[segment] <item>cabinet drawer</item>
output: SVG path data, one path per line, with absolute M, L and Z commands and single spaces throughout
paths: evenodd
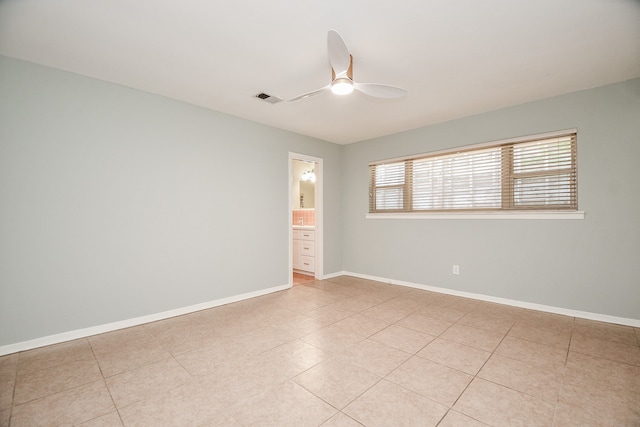
M 303 256 L 301 258 L 301 265 L 300 269 L 305 271 L 309 271 L 313 272 L 315 271 L 314 258 L 315 257 Z
M 315 231 L 311 230 L 293 230 L 293 239 L 305 240 L 309 240 L 313 241 L 314 239 L 314 235 Z
M 315 246 L 313 241 L 301 240 L 300 241 L 300 253 L 302 256 L 306 256 L 313 257 L 314 255 L 314 246 Z

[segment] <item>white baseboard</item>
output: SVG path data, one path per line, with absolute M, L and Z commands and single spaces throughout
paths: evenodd
M 329 279 L 337 277 L 344 275 L 348 275 L 347 273 L 343 271 L 339 271 L 334 273 L 328 274 L 322 276 L 322 280 Z
M 195 312 L 265 295 L 271 293 L 288 289 L 292 286 L 288 284 L 224 298 L 212 301 L 175 309 L 153 314 L 115 322 L 82 329 L 52 335 L 8 345 L 0 346 L 0 356 L 45 346 L 64 342 L 135 326 Z
M 0 346 L 0 356 L 45 346 L 64 342 L 135 326 L 195 312 L 257 297 L 291 288 L 291 285 L 287 284 L 198 304 L 153 314 L 120 321 L 48 336 L 12 344 Z M 532 303 L 437 287 L 346 271 L 341 271 L 334 273 L 323 275 L 323 279 L 329 279 L 344 275 L 418 289 L 479 300 L 574 317 L 636 327 L 640 327 L 640 319 L 625 318 Z
M 636 327 L 640 327 L 640 319 L 635 319 L 619 317 L 570 309 L 520 301 L 455 290 L 419 284 L 363 274 L 343 270 L 342 274 L 365 279 L 402 286 L 462 297 L 508 305 L 516 307 L 558 314 L 585 319 L 629 326 Z

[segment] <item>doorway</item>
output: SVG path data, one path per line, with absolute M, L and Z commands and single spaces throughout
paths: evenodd
M 289 272 L 289 285 L 307 280 L 320 280 L 323 274 L 323 166 L 321 158 L 290 152 L 289 157 Z

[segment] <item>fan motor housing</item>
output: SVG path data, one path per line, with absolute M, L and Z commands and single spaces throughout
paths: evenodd
M 350 56 L 350 62 L 349 66 L 347 70 L 347 75 L 352 81 L 353 79 L 353 57 L 352 55 L 348 55 Z M 335 80 L 336 76 L 335 70 L 332 68 L 331 67 L 332 75 L 332 81 Z

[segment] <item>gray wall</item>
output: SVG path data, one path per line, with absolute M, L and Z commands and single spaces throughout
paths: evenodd
M 348 271 L 493 296 L 640 320 L 640 230 L 638 218 L 640 187 L 637 162 L 640 157 L 640 79 L 540 101 L 344 147 L 286 132 L 143 92 L 0 56 L 0 346 L 128 319 L 286 284 L 288 280 L 288 151 L 324 158 L 324 274 Z M 368 201 L 368 166 L 369 161 L 451 147 L 573 127 L 578 128 L 579 206 L 587 213 L 584 221 L 464 220 L 365 220 Z M 450 274 L 453 263 L 461 265 L 461 276 Z M 245 189 L 258 190 L 247 196 Z
M 341 146 L 279 130 L 132 89 L 0 56 L 0 346 L 142 316 L 289 283 L 288 151 L 324 158 L 325 231 L 324 274 L 342 270 L 341 211 Z
M 515 300 L 640 320 L 640 174 L 638 168 L 640 157 L 640 79 L 630 81 L 556 97 L 346 146 L 343 161 L 344 269 L 351 272 Z M 578 177 L 579 209 L 586 212 L 585 220 L 366 220 L 368 201 L 368 162 L 453 147 L 570 128 L 578 128 Z M 452 275 L 452 264 L 460 264 L 460 276 Z

